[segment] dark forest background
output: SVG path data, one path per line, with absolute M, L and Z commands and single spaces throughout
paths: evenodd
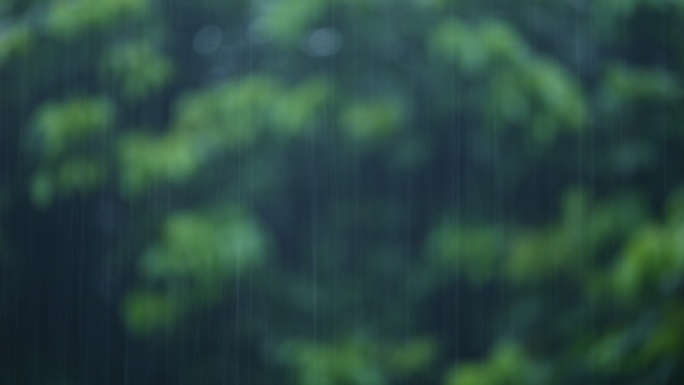
M 518 384 L 684 384 L 684 93 L 684 2 L 679 0 L 233 0 L 0 0 L 0 384 L 80 385 L 91 384 L 507 385 Z

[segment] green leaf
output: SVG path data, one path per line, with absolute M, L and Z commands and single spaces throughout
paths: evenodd
M 166 295 L 150 291 L 131 291 L 125 298 L 123 302 L 122 308 L 124 324 L 131 333 L 140 337 L 145 337 L 156 334 L 169 331 L 177 324 L 183 314 L 183 309 L 181 305 Z

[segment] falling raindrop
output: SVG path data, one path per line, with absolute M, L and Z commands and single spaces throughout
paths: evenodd
M 223 32 L 221 28 L 215 25 L 202 27 L 195 35 L 193 45 L 195 52 L 205 55 L 211 54 L 218 50 L 223 40 Z
M 341 48 L 343 40 L 342 35 L 335 28 L 320 28 L 310 34 L 306 42 L 306 51 L 309 55 L 317 57 L 327 57 L 335 55 Z

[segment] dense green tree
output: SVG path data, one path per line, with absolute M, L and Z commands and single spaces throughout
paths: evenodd
M 422 383 L 456 385 L 615 383 L 677 384 L 684 379 L 684 205 L 682 83 L 684 72 L 684 2 L 677 0 L 484 0 L 243 0 L 227 2 L 215 0 L 4 0 L 0 5 L 0 221 L 0 382 L 9 384 L 96 383 L 372 385 Z

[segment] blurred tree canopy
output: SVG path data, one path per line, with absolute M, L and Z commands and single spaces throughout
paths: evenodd
M 684 382 L 684 153 L 683 71 L 684 1 L 678 0 L 279 0 L 1 0 L 0 9 L 0 384 L 227 384 L 376 385 L 405 384 L 481 385 L 528 384 L 678 384 Z

